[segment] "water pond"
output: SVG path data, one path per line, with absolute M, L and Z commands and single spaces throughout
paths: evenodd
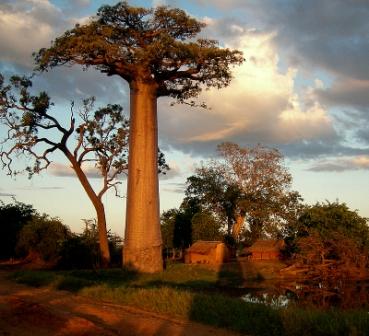
M 277 307 L 285 307 L 289 305 L 295 305 L 303 307 L 315 307 L 325 309 L 332 307 L 336 307 L 342 309 L 353 309 L 360 308 L 369 309 L 369 280 L 363 281 L 342 280 L 332 281 L 275 281 L 270 281 L 245 282 L 240 290 L 239 294 L 242 299 L 248 302 L 254 302 L 263 303 Z

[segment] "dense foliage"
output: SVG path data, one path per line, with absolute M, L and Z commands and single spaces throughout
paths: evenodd
M 30 205 L 15 201 L 15 202 L 6 204 L 0 201 L 0 260 L 5 259 L 14 258 L 16 255 L 16 246 L 19 233 L 22 229 L 32 218 L 35 214 L 35 209 Z
M 15 201 L 8 204 L 0 203 L 0 260 L 16 259 L 24 263 L 29 263 L 35 267 L 56 267 L 65 269 L 78 268 L 86 269 L 91 268 L 97 268 L 101 266 L 99 247 L 99 235 L 96 220 L 87 220 L 85 229 L 81 234 L 77 234 L 70 231 L 69 227 L 62 223 L 60 219 L 51 217 L 45 214 L 40 214 L 30 205 Z M 108 231 L 108 241 L 110 254 L 112 257 L 112 264 L 116 266 L 121 265 L 122 238 Z
M 50 261 L 54 262 L 59 258 L 62 245 L 71 235 L 69 228 L 62 223 L 59 219 L 50 217 L 46 215 L 40 215 L 36 214 L 32 218 L 22 229 L 19 234 L 16 250 L 19 256 L 33 258 L 40 258 L 44 261 L 48 262 Z
M 179 209 L 171 209 L 163 212 L 161 216 L 161 229 L 163 240 L 164 248 L 172 248 L 183 249 L 189 247 L 194 242 L 198 240 L 209 240 L 207 241 L 223 240 L 224 232 L 222 232 L 222 223 L 210 212 L 202 208 L 198 200 L 194 198 L 185 198 L 182 203 Z
M 249 244 L 259 238 L 268 237 L 278 238 L 282 237 L 284 227 L 287 223 L 296 220 L 300 205 L 301 196 L 296 192 L 291 190 L 292 177 L 283 163 L 283 157 L 279 151 L 258 145 L 254 147 L 242 147 L 233 143 L 224 143 L 218 146 L 219 156 L 196 170 L 195 174 L 187 179 L 187 185 L 186 194 L 187 198 L 197 198 L 203 207 L 227 224 L 228 235 L 232 234 L 234 239 L 246 240 Z
M 368 220 L 358 215 L 357 211 L 350 210 L 345 203 L 333 202 L 327 202 L 305 207 L 297 221 L 286 227 L 286 241 L 287 245 L 286 250 L 290 258 L 292 257 L 298 264 L 307 266 L 311 275 L 321 278 L 326 277 L 353 277 L 362 276 L 366 273 L 365 269 L 369 266 L 369 231 Z
M 53 41 L 51 47 L 42 49 L 34 55 L 39 70 L 44 70 L 65 64 L 78 64 L 88 67 L 92 66 L 109 75 L 118 75 L 130 83 L 137 81 L 154 83 L 157 88 L 156 96 L 170 96 L 181 101 L 197 96 L 201 89 L 201 84 L 220 88 L 228 85 L 231 79 L 230 66 L 242 63 L 243 57 L 241 51 L 219 48 L 217 41 L 203 38 L 195 40 L 196 36 L 205 25 L 186 14 L 182 9 L 159 6 L 155 8 L 143 8 L 130 6 L 127 1 L 122 1 L 113 6 L 107 5 L 101 7 L 94 18 L 83 25 L 78 24 Z

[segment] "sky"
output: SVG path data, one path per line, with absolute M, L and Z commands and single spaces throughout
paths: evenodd
M 177 104 L 172 107 L 169 98 L 158 99 L 159 123 L 159 144 L 171 168 L 170 172 L 160 180 L 160 194 L 161 210 L 178 207 L 184 196 L 185 181 L 199 165 L 215 155 L 217 144 L 227 141 L 235 142 L 241 146 L 253 146 L 259 143 L 280 150 L 293 177 L 293 189 L 299 191 L 307 204 L 328 200 L 344 202 L 352 209 L 357 209 L 360 215 L 369 217 L 369 61 L 369 1 L 351 0 L 226 0 L 136 0 L 128 4 L 149 7 L 164 5 L 181 8 L 207 25 L 200 36 L 218 40 L 220 46 L 243 51 L 246 61 L 240 66 L 233 69 L 234 78 L 228 88 L 203 91 L 198 102 L 205 101 L 210 108 L 206 110 Z M 65 0 L 0 0 L 0 72 L 7 78 L 13 74 L 30 74 L 34 66 L 32 52 L 49 46 L 51 41 L 75 24 L 86 22 L 102 4 L 113 4 L 117 1 Z M 11 179 L 4 171 L 0 173 L 0 199 L 7 204 L 13 196 L 19 201 L 31 204 L 38 210 L 60 218 L 75 231 L 82 231 L 83 220 L 95 217 L 94 210 L 78 181 L 71 173 L 65 160 L 57 154 L 49 171 L 29 180 L 26 175 Z M 118 103 L 129 111 L 128 85 L 120 78 L 106 76 L 94 70 L 83 71 L 78 66 L 56 68 L 34 78 L 34 90 L 47 90 L 55 104 L 54 112 L 63 116 L 67 114 L 72 100 L 78 102 L 89 96 L 95 96 L 99 104 Z M 125 198 L 115 198 L 114 192 L 104 196 L 109 229 L 121 235 L 124 231 Z M 102 182 L 95 178 L 92 182 L 97 189 Z M 125 182 L 123 178 L 120 194 L 125 195 Z M 0 137 L 4 137 L 4 129 L 0 127 Z M 19 159 L 19 165 L 28 163 Z

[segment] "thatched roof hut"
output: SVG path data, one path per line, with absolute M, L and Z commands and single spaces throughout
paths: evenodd
M 185 263 L 217 264 L 225 262 L 229 259 L 229 253 L 228 249 L 224 243 L 220 241 L 196 241 L 191 247 L 186 250 L 185 255 Z
M 281 250 L 284 248 L 285 244 L 283 240 L 274 240 L 268 239 L 270 240 L 258 240 L 251 246 L 247 250 L 249 257 L 249 259 L 254 260 L 273 260 L 280 259 L 281 255 Z

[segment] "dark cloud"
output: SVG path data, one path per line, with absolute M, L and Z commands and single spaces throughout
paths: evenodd
M 319 100 L 331 106 L 344 106 L 353 107 L 360 110 L 361 109 L 369 112 L 369 80 L 365 81 L 353 80 L 343 78 L 334 82 L 332 86 L 322 89 L 316 89 L 315 92 Z
M 289 56 L 290 60 L 301 66 L 320 67 L 333 73 L 359 79 L 369 79 L 369 64 L 367 60 L 369 49 L 368 39 L 369 23 L 369 1 L 335 0 L 327 1 L 313 0 L 309 1 L 301 0 L 292 1 L 280 0 L 268 0 L 255 2 L 239 0 L 225 1 L 211 1 L 212 5 L 228 11 L 228 15 L 236 15 L 233 9 L 237 9 L 239 16 L 243 9 L 249 20 L 249 24 L 264 29 L 277 31 L 275 41 L 281 53 Z M 201 3 L 210 4 L 206 0 Z

